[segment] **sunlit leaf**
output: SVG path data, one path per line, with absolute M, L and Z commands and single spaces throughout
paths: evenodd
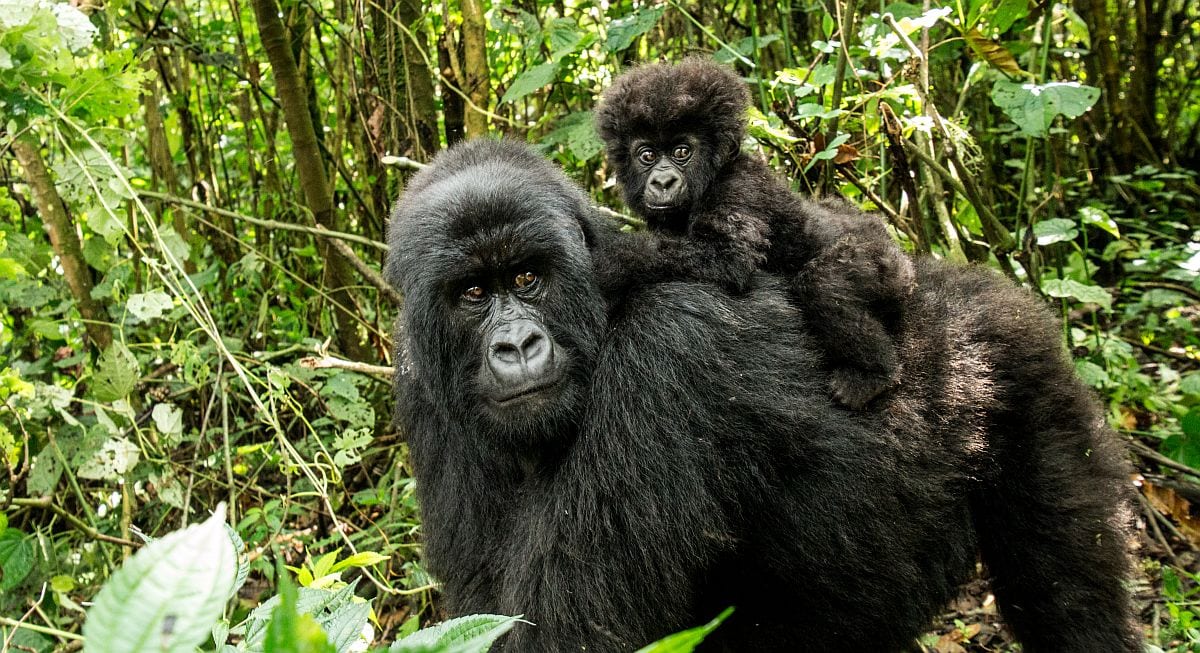
M 1071 279 L 1047 279 L 1042 281 L 1042 291 L 1049 296 L 1059 298 L 1073 298 L 1082 302 L 1099 304 L 1106 309 L 1111 309 L 1112 298 L 1108 291 L 1098 286 L 1085 284 Z
M 122 342 L 114 341 L 100 356 L 94 381 L 92 391 L 96 399 L 104 403 L 127 397 L 135 386 L 139 375 L 139 364 L 130 350 Z
M 83 627 L 85 653 L 141 653 L 148 651 L 171 653 L 190 653 L 207 638 L 212 625 L 220 616 L 234 583 L 236 568 L 236 554 L 224 528 L 225 511 L 222 504 L 206 522 L 170 534 L 147 545 L 128 560 L 108 579 L 89 611 Z
M 666 5 L 640 9 L 609 23 L 604 47 L 609 53 L 624 50 L 632 44 L 634 39 L 653 28 L 665 11 Z
M 992 89 L 992 100 L 1027 136 L 1044 137 L 1053 121 L 1059 115 L 1071 119 L 1079 116 L 1091 108 L 1099 96 L 1099 89 L 1081 85 L 1075 82 L 1056 82 L 1043 85 L 1014 83 L 1006 80 L 997 80 Z
M 501 99 L 501 103 L 514 102 L 538 90 L 554 81 L 558 66 L 557 62 L 547 61 L 523 72 L 517 77 Z

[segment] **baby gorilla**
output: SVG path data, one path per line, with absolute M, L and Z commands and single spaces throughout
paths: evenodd
M 743 83 L 732 71 L 714 62 L 696 58 L 674 65 L 659 64 L 640 67 L 619 77 L 602 96 L 596 122 L 627 204 L 644 218 L 658 236 L 612 253 L 597 273 L 606 294 L 624 294 L 633 287 L 667 281 L 707 281 L 739 294 L 746 289 L 756 269 L 783 274 L 790 280 L 793 294 L 810 315 L 820 316 L 810 326 L 833 368 L 830 381 L 833 398 L 852 408 L 861 408 L 901 378 L 893 337 L 903 302 L 914 286 L 913 264 L 891 239 L 880 221 L 835 200 L 816 201 L 797 196 L 762 160 L 741 153 L 749 96 Z

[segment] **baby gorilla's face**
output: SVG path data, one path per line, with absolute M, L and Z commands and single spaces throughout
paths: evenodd
M 630 141 L 627 153 L 629 161 L 624 170 L 622 184 L 627 204 L 635 211 L 646 218 L 656 228 L 684 232 L 688 215 L 703 196 L 714 175 L 712 149 L 696 135 L 684 133 L 651 139 L 640 138 Z

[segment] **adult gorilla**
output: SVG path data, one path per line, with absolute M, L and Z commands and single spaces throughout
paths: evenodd
M 414 178 L 391 219 L 386 275 L 407 297 L 397 336 L 397 417 L 408 433 L 422 508 L 426 560 L 444 586 L 450 612 L 522 614 L 537 625 L 516 628 L 505 647 L 516 651 L 631 650 L 667 633 L 702 622 L 729 604 L 738 611 L 711 639 L 712 650 L 896 651 L 909 643 L 972 575 L 978 551 L 991 572 L 1003 612 L 1028 651 L 1140 651 L 1125 588 L 1126 470 L 1118 444 L 1104 429 L 1094 401 L 1075 378 L 1052 319 L 1037 301 L 984 270 L 923 263 L 899 347 L 907 379 L 879 411 L 853 414 L 829 404 L 826 375 L 779 283 L 760 274 L 744 296 L 730 297 L 705 284 L 672 283 L 646 287 L 607 318 L 591 273 L 591 248 L 622 237 L 592 228 L 586 199 L 555 167 L 523 145 L 477 140 L 444 153 Z

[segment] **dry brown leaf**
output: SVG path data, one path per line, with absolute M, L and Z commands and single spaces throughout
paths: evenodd
M 1019 65 L 1011 53 L 1002 45 L 988 38 L 976 29 L 971 29 L 965 35 L 965 39 L 975 53 L 984 59 L 993 66 L 1011 76 L 1018 76 L 1023 74 Z
M 1180 533 L 1195 547 L 1200 547 L 1200 517 L 1194 514 L 1190 502 L 1179 496 L 1173 489 L 1156 486 L 1147 481 L 1142 485 L 1142 490 L 1153 508 L 1170 517 L 1178 524 Z
M 832 160 L 835 165 L 839 165 L 858 160 L 860 157 L 858 150 L 849 144 L 838 145 L 837 152 Z

